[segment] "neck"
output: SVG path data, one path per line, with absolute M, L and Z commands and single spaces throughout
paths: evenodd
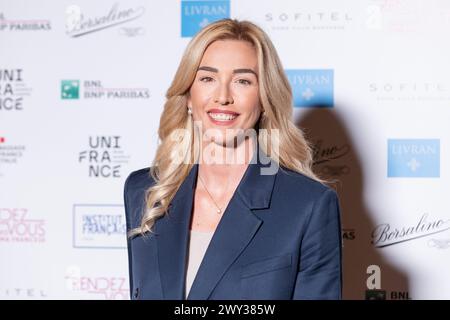
M 254 148 L 255 144 L 254 138 L 248 136 L 243 142 L 233 148 L 228 148 L 213 142 L 205 143 L 203 146 L 201 156 L 202 161 L 200 161 L 198 173 L 208 185 L 217 185 L 218 188 L 223 187 L 224 182 L 236 180 L 240 180 L 255 152 Z

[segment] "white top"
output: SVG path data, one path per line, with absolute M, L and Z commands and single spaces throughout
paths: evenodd
M 186 299 L 188 295 L 197 272 L 203 259 L 205 253 L 215 231 L 207 232 L 203 232 L 190 230 L 190 238 L 188 256 L 186 278 L 185 295 Z

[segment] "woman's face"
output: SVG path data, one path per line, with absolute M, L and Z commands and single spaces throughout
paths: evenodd
M 240 129 L 246 130 L 254 127 L 260 116 L 259 88 L 257 72 L 258 68 L 256 51 L 249 42 L 236 40 L 218 40 L 209 45 L 203 56 L 194 81 L 190 89 L 190 95 L 188 99 L 188 106 L 192 111 L 193 120 L 201 122 L 203 133 L 212 138 L 217 143 L 223 144 L 232 141 Z

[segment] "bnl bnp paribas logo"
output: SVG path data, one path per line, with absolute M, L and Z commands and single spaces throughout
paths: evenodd
M 388 139 L 388 177 L 440 177 L 440 139 Z
M 82 97 L 85 99 L 150 99 L 150 89 L 143 87 L 122 88 L 114 87 L 107 87 L 103 85 L 102 81 L 98 80 L 84 80 L 82 84 L 83 93 Z M 80 80 L 61 80 L 61 99 L 66 100 L 80 99 L 80 95 L 81 87 Z
M 285 71 L 293 92 L 294 107 L 309 107 L 330 108 L 334 106 L 334 69 L 289 69 Z
M 211 0 L 205 1 L 197 1 L 183 0 L 181 3 L 181 37 L 192 37 L 205 26 L 221 19 L 230 18 L 230 0 L 222 1 Z

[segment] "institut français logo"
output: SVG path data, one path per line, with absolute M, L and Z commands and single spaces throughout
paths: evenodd
M 211 0 L 207 1 L 197 1 L 183 0 L 181 3 L 181 37 L 192 37 L 202 28 L 211 23 L 218 20 L 230 17 L 230 0 L 222 1 Z
M 73 248 L 94 248 L 123 249 L 126 247 L 126 225 L 123 205 L 101 204 L 75 204 L 73 207 Z
M 440 176 L 440 139 L 388 139 L 388 177 L 430 177 L 435 178 Z
M 307 70 L 297 69 L 289 69 L 285 71 L 293 91 L 294 107 L 321 107 L 330 108 L 334 106 L 334 69 L 311 69 Z

